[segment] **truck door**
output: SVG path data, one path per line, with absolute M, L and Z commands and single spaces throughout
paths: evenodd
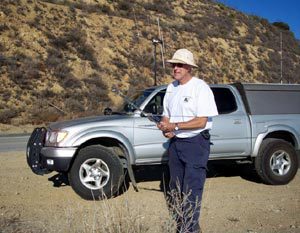
M 249 155 L 251 150 L 251 139 L 250 122 L 247 114 L 243 106 L 243 104 L 238 96 L 235 96 L 233 91 L 227 87 L 211 87 L 214 94 L 219 114 L 219 115 L 213 118 L 213 128 L 211 131 L 211 140 L 212 142 L 210 158 L 220 158 L 230 156 L 231 158 L 234 156 L 239 157 L 243 157 Z
M 151 121 L 146 117 L 141 116 L 135 118 L 134 127 L 134 146 L 137 158 L 136 163 L 159 163 L 163 161 L 167 160 L 166 151 L 168 147 L 168 139 L 163 136 L 161 131 L 157 128 L 156 123 Z M 163 99 L 165 94 L 165 90 L 159 92 L 153 97 L 151 99 L 147 104 L 144 109 L 145 112 L 154 114 L 161 115 L 163 110 Z

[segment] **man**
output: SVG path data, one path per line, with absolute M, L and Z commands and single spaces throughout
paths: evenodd
M 212 117 L 218 115 L 217 109 L 212 91 L 206 83 L 202 80 L 192 76 L 191 72 L 193 67 L 198 67 L 195 63 L 193 54 L 188 49 L 179 49 L 174 54 L 171 60 L 166 60 L 173 66 L 173 76 L 175 81 L 168 85 L 164 101 L 164 109 L 162 121 L 158 124 L 158 128 L 163 132 L 164 136 L 170 139 L 170 143 L 168 151 L 169 157 L 170 183 L 171 199 L 178 195 L 178 191 L 181 200 L 186 200 L 182 207 L 182 214 L 177 213 L 176 219 L 178 226 L 178 232 L 200 232 L 199 222 L 201 202 L 204 184 L 206 176 L 207 163 L 210 151 L 210 138 L 209 131 L 212 126 Z M 171 200 L 173 205 L 177 200 Z M 177 195 L 174 195 L 174 191 L 177 191 Z

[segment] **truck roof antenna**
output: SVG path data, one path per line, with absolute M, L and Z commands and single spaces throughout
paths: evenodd
M 160 28 L 159 18 L 157 18 L 158 32 L 158 37 L 160 38 L 152 38 L 152 43 L 154 47 L 154 55 L 153 53 L 154 61 L 154 86 L 157 86 L 157 61 L 156 56 L 157 58 L 156 46 L 159 45 L 160 47 L 161 57 L 164 71 L 165 71 L 164 54 L 164 46 L 163 37 Z
M 159 37 L 161 41 L 160 45 L 161 53 L 161 57 L 164 71 L 165 71 L 165 67 L 164 54 L 165 50 L 163 36 L 161 32 L 160 27 L 159 18 L 157 18 L 158 27 Z
M 152 38 L 152 42 L 154 47 L 154 55 L 153 53 L 154 57 L 154 84 L 156 87 L 157 83 L 157 68 L 156 53 L 156 47 L 158 44 L 162 44 L 162 41 L 160 39 L 156 38 Z

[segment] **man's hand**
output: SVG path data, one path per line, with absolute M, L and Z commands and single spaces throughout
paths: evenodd
M 164 119 L 164 121 L 159 122 L 157 125 L 158 128 L 162 131 L 164 136 L 169 139 L 175 136 L 174 131 L 173 133 L 175 126 L 175 124 L 169 122 L 168 119 Z
M 164 132 L 173 132 L 175 128 L 175 124 L 173 123 L 171 123 L 166 121 L 162 121 L 158 123 L 157 126 L 158 128 Z
M 166 138 L 170 138 L 169 139 L 174 137 L 175 136 L 174 132 L 163 132 L 163 134 Z

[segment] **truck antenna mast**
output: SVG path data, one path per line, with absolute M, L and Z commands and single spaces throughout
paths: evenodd
M 280 82 L 282 85 L 283 81 L 283 69 L 282 54 L 282 32 L 280 32 Z
M 160 28 L 159 18 L 157 18 L 158 32 L 158 37 L 160 38 L 152 38 L 152 43 L 154 47 L 154 84 L 156 87 L 157 83 L 157 67 L 156 54 L 157 56 L 156 47 L 158 45 L 160 45 L 161 58 L 162 60 L 163 68 L 165 71 L 164 54 L 164 43 L 162 34 Z
M 156 53 L 156 47 L 157 45 L 162 43 L 162 41 L 160 39 L 156 38 L 152 38 L 152 42 L 154 47 L 154 84 L 156 87 L 157 83 L 157 68 Z

